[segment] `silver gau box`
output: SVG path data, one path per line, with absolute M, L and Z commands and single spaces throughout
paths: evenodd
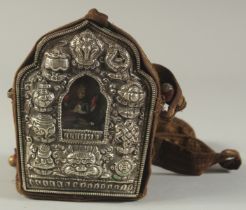
M 40 196 L 49 194 L 86 196 L 95 197 L 111 197 L 134 198 L 138 197 L 142 180 L 150 137 L 150 132 L 152 128 L 153 115 L 156 99 L 156 86 L 152 78 L 140 68 L 140 58 L 138 50 L 133 43 L 121 35 L 116 33 L 89 20 L 84 19 L 71 27 L 67 27 L 44 36 L 36 45 L 33 61 L 30 65 L 23 66 L 16 76 L 15 83 L 17 138 L 17 148 L 19 156 L 19 176 L 21 189 L 25 192 Z

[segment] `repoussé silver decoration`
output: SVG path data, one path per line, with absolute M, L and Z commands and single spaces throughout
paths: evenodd
M 156 91 L 154 82 L 140 67 L 138 51 L 132 43 L 123 37 L 108 30 L 102 28 L 89 21 L 84 21 L 74 27 L 50 34 L 42 39 L 37 46 L 34 63 L 25 67 L 18 73 L 16 86 L 17 94 L 17 110 L 19 149 L 21 156 L 21 172 L 23 189 L 30 192 L 111 196 L 136 197 L 140 188 L 148 145 L 153 113 L 156 97 Z M 87 78 L 96 84 L 106 106 L 104 111 L 103 126 L 96 127 L 94 122 L 89 121 L 87 127 L 66 126 L 64 121 L 63 104 L 66 96 L 77 81 L 82 81 Z M 83 113 L 88 107 L 80 108 L 84 104 L 76 106 L 72 111 L 79 110 L 78 113 Z M 95 105 L 90 105 L 90 110 L 94 109 Z M 80 87 L 82 92 L 84 87 Z M 80 118 L 80 123 L 84 122 Z

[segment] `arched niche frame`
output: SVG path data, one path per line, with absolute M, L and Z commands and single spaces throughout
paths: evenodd
M 108 139 L 108 131 L 110 119 L 110 112 L 112 108 L 112 101 L 111 96 L 107 94 L 105 89 L 105 85 L 99 77 L 92 73 L 88 72 L 83 72 L 78 74 L 71 79 L 69 81 L 64 92 L 59 96 L 58 105 L 58 115 L 59 139 L 61 142 L 81 144 L 96 144 L 107 143 Z M 63 119 L 62 120 L 63 114 L 63 107 L 64 97 L 71 91 L 71 87 L 77 82 L 82 79 L 87 77 L 93 79 L 98 85 L 101 96 L 103 96 L 106 101 L 106 108 L 104 114 L 103 112 L 104 117 L 103 124 L 104 124 L 103 129 L 84 129 L 83 126 L 80 128 L 73 129 L 65 128 L 62 123 Z

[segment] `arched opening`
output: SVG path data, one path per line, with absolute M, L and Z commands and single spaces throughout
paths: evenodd
M 107 102 L 105 97 L 100 91 L 99 85 L 97 81 L 91 77 L 87 76 L 83 76 L 78 79 L 71 85 L 68 93 L 64 97 L 62 103 L 62 128 L 66 129 L 89 130 L 102 131 L 104 130 L 107 105 Z

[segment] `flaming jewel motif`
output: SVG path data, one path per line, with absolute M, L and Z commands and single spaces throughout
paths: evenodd
M 92 69 L 99 66 L 99 63 L 97 59 L 103 50 L 104 48 L 103 42 L 96 37 L 90 30 L 87 30 L 75 36 L 74 37 L 70 43 L 70 49 L 74 58 L 74 60 L 73 64 L 76 65 L 76 64 L 81 68 L 92 68 Z

